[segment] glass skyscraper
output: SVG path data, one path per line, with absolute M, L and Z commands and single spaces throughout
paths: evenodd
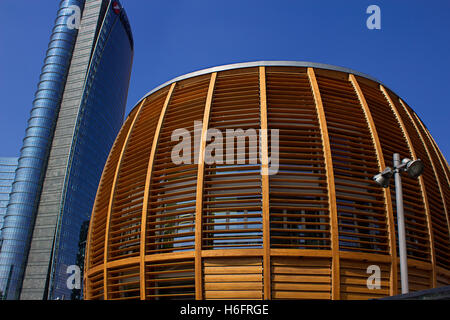
M 67 286 L 69 267 L 75 265 L 82 269 L 85 238 L 97 187 L 106 158 L 123 121 L 133 58 L 133 40 L 127 16 L 119 1 L 103 0 L 62 0 L 60 4 L 40 78 L 18 163 L 17 169 L 1 232 L 2 247 L 0 253 L 0 288 L 6 299 L 71 299 L 80 297 L 80 289 Z
M 17 168 L 18 158 L 12 158 L 0 157 L 0 249 L 1 251 L 2 243 L 1 230 L 3 226 L 4 217 L 6 213 L 7 206 L 9 202 L 10 193 L 12 188 L 12 183 L 14 182 L 15 172 Z M 3 290 L 0 289 L 0 299 L 4 298 L 3 297 Z
M 3 226 L 3 222 L 9 200 L 10 193 L 11 191 L 13 181 L 14 183 L 15 172 L 17 168 L 18 158 L 12 158 L 0 157 L 0 249 L 1 247 L 1 230 Z M 1 292 L 0 295 L 1 298 Z

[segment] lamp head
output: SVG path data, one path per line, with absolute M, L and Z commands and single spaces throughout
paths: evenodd
M 410 177 L 414 178 L 418 178 L 422 173 L 424 169 L 424 165 L 421 159 L 412 160 L 408 159 L 403 159 L 402 163 L 406 163 L 405 171 L 407 172 Z M 409 161 L 404 161 L 407 160 Z
M 386 188 L 389 186 L 390 178 L 391 178 L 393 174 L 393 170 L 389 167 L 386 167 L 384 171 L 374 176 L 373 179 L 376 183 L 380 185 L 381 187 Z

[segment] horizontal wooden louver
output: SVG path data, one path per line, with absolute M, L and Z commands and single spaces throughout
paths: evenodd
M 432 284 L 432 265 L 426 264 L 428 265 L 412 263 L 414 264 L 409 263 L 408 268 L 408 279 L 409 291 L 412 292 L 429 289 Z M 401 294 L 401 285 L 400 281 L 401 277 L 399 272 L 398 277 L 399 280 L 398 285 L 399 291 L 396 293 Z
M 340 278 L 341 284 L 341 298 L 348 300 L 363 300 L 379 298 L 389 295 L 389 285 L 390 269 L 388 264 L 376 262 L 376 263 L 345 260 L 340 260 L 340 266 L 341 274 Z M 377 277 L 370 278 L 371 275 L 375 275 Z
M 203 118 L 203 109 L 205 104 L 209 81 L 209 77 L 199 77 L 192 81 L 188 80 L 177 84 L 169 102 L 160 133 L 153 166 L 148 203 L 146 242 L 146 252 L 150 254 L 172 252 L 182 250 L 194 250 L 196 192 L 197 170 L 198 166 L 194 161 L 193 153 L 199 147 L 194 145 L 196 136 L 201 134 L 201 126 L 195 127 L 196 122 L 201 122 Z M 191 149 L 190 160 L 179 164 L 174 163 L 172 156 L 172 151 L 176 145 L 182 142 L 181 140 L 172 141 L 172 135 L 176 129 L 187 130 L 191 138 Z
M 171 260 L 169 261 L 163 261 L 146 264 L 146 273 L 147 277 L 146 282 L 146 298 L 153 300 L 166 300 L 195 299 L 194 270 L 194 260 Z
M 309 249 L 330 249 L 330 227 L 328 207 L 328 198 L 326 176 L 321 135 L 314 99 L 305 69 L 296 68 L 292 69 L 271 67 L 267 69 L 268 123 L 268 129 L 279 129 L 279 163 L 278 174 L 269 176 L 270 192 L 270 229 L 271 247 L 276 248 Z
M 272 299 L 331 299 L 331 259 L 327 258 L 283 257 L 276 257 L 271 259 L 272 271 Z
M 323 103 L 329 133 L 335 180 L 337 209 L 338 213 L 339 241 L 340 250 L 379 253 L 388 253 L 388 238 L 385 209 L 382 189 L 373 184 L 372 177 L 379 172 L 378 164 L 370 131 L 366 122 L 361 120 L 365 117 L 357 96 L 350 82 L 322 74 L 318 71 L 317 78 Z
M 208 258 L 204 260 L 203 269 L 204 267 L 204 283 L 205 299 L 244 299 L 248 300 L 255 299 L 262 299 L 263 295 L 262 284 L 262 261 L 261 257 L 249 257 L 247 258 Z
M 88 293 L 89 291 L 89 296 L 84 298 L 86 298 L 90 300 L 103 300 L 104 298 L 104 289 L 103 291 L 104 285 L 104 273 L 102 268 L 101 270 L 91 273 L 87 278 L 87 284 L 86 282 L 87 289 Z
M 386 166 L 393 167 L 393 154 L 398 153 L 403 157 L 412 158 L 406 139 L 391 107 L 387 98 L 379 88 L 380 87 L 368 84 L 364 81 L 360 81 L 360 86 L 362 91 L 369 106 L 377 131 L 384 157 Z M 424 259 L 428 259 L 429 255 L 428 250 L 429 250 L 427 233 L 427 226 L 425 214 L 425 207 L 421 195 L 421 191 L 419 181 L 406 175 L 402 175 L 405 223 L 408 253 L 412 256 Z M 393 206 L 394 216 L 397 217 L 395 199 L 395 189 L 392 183 L 390 190 Z M 397 226 L 394 227 L 397 235 Z
M 112 268 L 108 270 L 108 300 L 126 300 L 139 299 L 139 264 L 129 265 L 121 267 Z
M 129 136 L 116 184 L 116 190 L 114 195 L 109 232 L 109 254 L 112 259 L 124 258 L 138 256 L 140 251 L 140 228 L 146 173 L 154 134 L 159 114 L 163 105 L 167 90 L 161 90 L 160 94 L 155 95 L 150 99 L 145 101 Z
M 450 274 L 444 271 L 446 270 L 438 268 L 437 275 L 437 287 L 446 286 L 450 283 Z
M 228 72 L 218 73 L 210 113 L 209 129 L 219 129 L 224 134 L 224 163 L 205 164 L 204 180 L 203 223 L 203 249 L 243 248 L 262 247 L 262 226 L 260 165 L 251 163 L 248 146 L 250 139 L 247 138 L 243 164 L 238 163 L 238 143 L 236 138 L 232 146 L 227 144 L 225 138 L 226 130 L 242 130 L 245 134 L 245 130 L 259 130 L 260 126 L 259 84 L 258 69 L 249 69 L 244 73 Z M 233 151 L 234 159 L 231 164 L 226 164 L 226 150 Z

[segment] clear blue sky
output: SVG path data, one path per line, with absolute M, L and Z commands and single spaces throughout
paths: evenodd
M 260 1 L 232 0 L 223 1 L 211 0 L 159 1 L 137 0 L 122 0 L 131 24 L 135 42 L 135 55 L 128 99 L 127 114 L 140 98 L 153 88 L 177 76 L 193 71 L 217 65 L 258 60 L 295 60 L 325 63 L 351 68 L 375 77 L 403 98 L 417 113 L 428 127 L 447 159 L 450 154 L 449 134 L 450 52 L 450 0 L 385 0 L 381 1 L 349 0 L 342 1 L 330 0 L 291 1 L 283 0 Z M 18 156 L 42 65 L 58 6 L 60 0 L 0 0 L 0 144 L 0 156 Z M 371 3 L 381 7 L 381 30 L 368 30 L 366 9 Z

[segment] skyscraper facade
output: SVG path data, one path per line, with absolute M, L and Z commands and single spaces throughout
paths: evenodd
M 17 168 L 18 158 L 12 158 L 0 157 L 0 249 L 1 247 L 1 231 L 3 224 L 3 222 L 9 200 L 9 196 L 11 191 L 12 184 L 14 181 L 15 171 Z
M 10 158 L 0 157 L 0 251 L 2 246 L 2 242 L 1 231 L 3 226 L 4 218 L 9 200 L 10 193 L 12 188 L 12 183 L 14 182 L 15 172 L 17 168 L 18 158 Z M 0 289 L 0 299 L 4 298 L 3 297 L 3 290 Z
M 119 1 L 103 0 L 62 0 L 60 5 L 47 52 L 20 156 L 2 231 L 3 246 L 0 255 L 0 288 L 8 299 L 67 299 L 79 297 L 80 287 L 67 285 L 68 269 L 72 266 L 82 267 L 80 256 L 83 252 L 84 240 L 97 187 L 104 163 L 123 120 L 134 50 L 132 34 L 126 14 Z

